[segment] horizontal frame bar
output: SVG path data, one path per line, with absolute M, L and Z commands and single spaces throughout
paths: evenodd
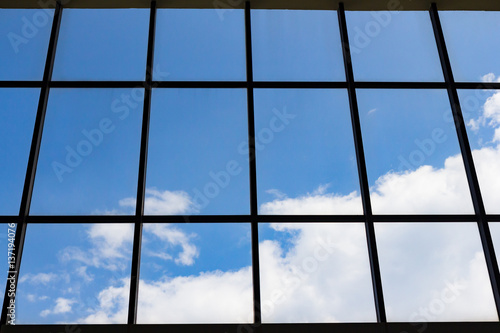
M 361 0 L 344 0 L 345 10 L 428 10 L 431 1 L 423 0 L 400 0 L 396 1 L 378 0 L 363 1 Z M 252 9 L 327 9 L 334 10 L 338 8 L 338 3 L 327 0 L 311 0 L 307 1 L 299 0 L 250 0 Z M 237 0 L 158 0 L 158 8 L 209 8 L 223 10 L 240 9 L 244 9 L 244 1 Z M 146 0 L 62 0 L 61 3 L 66 8 L 149 8 L 150 1 Z M 488 0 L 434 0 L 437 4 L 440 10 L 500 10 L 500 2 Z M 55 8 L 55 0 L 16 0 L 11 2 L 4 1 L 0 6 L 4 8 Z
M 258 223 L 349 223 L 353 222 L 357 223 L 361 223 L 365 221 L 365 215 L 259 215 L 252 217 L 252 215 L 151 215 L 145 215 L 142 219 L 144 223 L 250 223 L 254 217 Z M 90 223 L 136 223 L 136 215 L 110 215 L 102 216 L 94 215 L 86 216 L 48 215 L 46 216 L 26 216 L 26 223 L 64 224 L 69 223 L 83 224 Z M 428 223 L 435 223 L 439 222 L 446 223 L 475 222 L 479 218 L 475 215 L 453 215 L 455 214 L 441 215 L 428 214 L 426 215 L 373 215 L 373 222 L 409 223 L 413 222 Z M 0 216 L 0 223 L 14 223 L 19 221 L 19 216 Z M 500 222 L 500 215 L 486 215 L 488 222 Z

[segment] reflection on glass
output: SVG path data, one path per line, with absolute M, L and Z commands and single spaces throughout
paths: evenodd
M 246 92 L 242 89 L 157 89 L 153 91 L 152 101 L 145 212 L 152 215 L 201 214 L 249 214 L 248 148 L 248 132 L 246 104 Z
M 42 80 L 50 35 L 54 10 L 46 8 L 44 9 L 0 9 L 0 34 L 2 37 L 0 40 L 0 80 Z
M 491 287 L 476 223 L 378 223 L 375 225 L 387 316 L 389 321 L 410 322 L 458 321 L 498 321 Z
M 224 223 L 224 224 L 191 223 L 187 224 L 144 224 L 141 257 L 141 277 L 139 290 L 138 323 L 246 323 L 253 321 L 253 297 L 251 263 L 251 241 L 249 224 Z
M 39 89 L 30 89 L 2 88 L 0 91 L 0 120 L 0 156 L 2 160 L 0 164 L 0 215 L 15 215 L 19 214 L 20 204 L 26 173 L 26 169 L 28 160 L 40 91 Z
M 500 184 L 500 91 L 486 90 L 459 90 L 458 92 L 463 115 L 472 152 L 478 179 L 486 212 L 490 214 L 500 214 L 500 191 L 499 193 Z
M 67 323 L 100 324 L 104 323 L 125 324 L 127 320 L 133 235 L 133 224 L 94 224 L 90 225 L 74 224 L 29 224 L 27 231 L 16 299 L 17 324 L 52 324 Z
M 162 81 L 169 80 L 245 80 L 246 73 L 245 56 L 245 36 L 244 11 L 239 9 L 224 10 L 214 9 L 159 9 L 157 13 L 155 53 L 154 79 Z
M 259 89 L 255 91 L 255 121 L 257 177 L 259 208 L 260 214 L 362 214 L 358 177 L 347 94 L 345 90 L 280 89 L 276 90 Z
M 60 29 L 53 75 L 53 80 L 144 80 L 146 66 L 147 46 L 149 22 L 149 11 L 145 9 L 64 9 Z
M 364 226 L 360 223 L 318 224 L 309 223 L 305 224 L 263 224 L 259 226 L 260 243 L 259 248 L 260 266 L 261 298 L 263 322 L 282 323 L 321 322 L 357 322 L 376 321 L 369 261 Z
M 341 81 L 345 79 L 342 53 L 337 15 L 336 11 L 300 10 L 252 10 L 252 45 L 254 69 L 254 79 L 258 81 Z
M 348 11 L 346 15 L 349 36 L 349 40 L 355 79 L 366 81 L 443 81 L 443 76 L 429 14 L 425 11 L 385 11 L 381 12 L 373 11 Z
M 498 61 L 498 55 L 500 51 L 499 36 L 497 32 L 500 28 L 500 12 L 490 11 L 440 11 L 439 14 L 454 76 L 455 81 L 489 81 L 492 79 L 491 75 L 500 75 L 500 64 Z
M 497 262 L 500 267 L 500 223 L 498 222 L 490 222 L 489 225 L 492 238 L 495 250 L 495 253 L 497 258 Z
M 143 99 L 144 89 L 51 89 L 45 122 L 30 214 L 35 215 L 49 215 L 134 214 L 139 158 Z
M 446 91 L 440 90 L 358 90 L 358 98 L 360 115 L 373 210 L 374 214 L 470 214 L 474 212 L 454 124 Z

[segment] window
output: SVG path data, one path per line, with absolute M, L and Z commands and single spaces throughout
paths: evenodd
M 272 1 L 169 3 L 159 0 L 139 4 L 66 2 L 40 8 L 26 0 L 0 8 L 0 52 L 1 154 L 0 245 L 9 254 L 0 267 L 9 266 L 1 323 L 8 332 L 70 330 L 83 323 L 96 330 L 186 331 L 271 332 L 311 330 L 310 323 L 320 331 L 405 332 L 425 330 L 496 331 L 500 328 L 500 273 L 498 268 L 500 159 L 498 91 L 500 87 L 497 52 L 477 52 L 496 47 L 497 12 L 476 11 L 500 7 L 466 1 L 464 6 L 416 1 L 406 5 L 376 1 L 318 4 L 292 1 L 285 6 Z M 460 13 L 448 9 L 474 9 Z

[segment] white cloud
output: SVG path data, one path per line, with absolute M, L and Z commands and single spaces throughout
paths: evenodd
M 362 209 L 361 200 L 357 192 L 353 192 L 346 196 L 332 193 L 324 193 L 324 187 L 320 186 L 318 189 L 311 193 L 295 198 L 289 198 L 284 195 L 278 196 L 275 200 L 265 203 L 260 206 L 260 213 L 266 215 L 271 215 L 276 214 L 280 215 L 307 214 L 362 214 Z
M 88 250 L 83 250 L 79 247 L 70 246 L 60 252 L 60 259 L 63 261 L 75 260 L 83 263 L 88 266 L 99 268 L 104 268 L 110 270 L 124 270 L 130 258 L 133 238 L 133 224 L 92 224 L 88 230 L 87 235 L 91 245 Z
M 482 76 L 481 79 L 482 82 L 488 82 L 486 83 L 493 82 L 500 82 L 500 76 L 498 77 L 493 73 L 489 73 L 487 74 Z
M 67 313 L 72 311 L 72 306 L 76 301 L 77 300 L 68 299 L 60 297 L 56 299 L 55 303 L 56 303 L 54 307 L 52 309 L 48 309 L 44 310 L 40 313 L 40 316 L 45 317 L 51 314 L 60 314 Z
M 93 275 L 88 273 L 87 270 L 87 266 L 81 266 L 76 269 L 76 271 L 77 275 L 81 277 L 82 277 L 85 282 L 90 282 L 94 280 L 94 276 Z
M 375 224 L 382 277 L 387 307 L 388 318 L 393 321 L 452 321 L 495 320 L 496 312 L 477 226 L 475 223 L 464 223 L 450 224 L 444 223 L 382 224 Z
M 145 214 L 150 215 L 171 215 L 192 213 L 197 211 L 193 202 L 192 199 L 186 191 L 161 191 L 154 189 L 146 189 L 145 206 Z M 126 198 L 119 201 L 120 207 L 129 207 L 135 209 L 136 203 L 136 198 Z
M 194 259 L 199 256 L 199 251 L 197 247 L 189 241 L 194 237 L 194 234 L 188 235 L 184 232 L 176 228 L 169 224 L 144 224 L 144 231 L 152 234 L 164 242 L 166 242 L 167 248 L 174 246 L 179 246 L 183 249 L 174 260 L 176 264 L 185 265 L 190 265 L 194 264 Z M 169 260 L 172 259 L 172 255 L 162 252 L 147 252 L 147 254 L 155 256 L 165 260 Z M 164 249 L 165 252 L 168 249 Z
M 252 284 L 250 268 L 244 268 L 235 272 L 222 272 L 218 271 L 202 273 L 196 276 L 175 277 L 171 279 L 167 278 L 152 282 L 141 280 L 140 285 L 140 293 L 138 311 L 138 323 L 213 323 L 248 322 L 247 316 L 251 314 L 252 306 Z M 123 279 L 121 287 L 110 287 L 103 290 L 99 295 L 100 306 L 93 313 L 78 321 L 84 323 L 122 323 L 126 321 L 128 303 L 129 283 Z
M 19 280 L 20 283 L 26 282 L 37 285 L 40 284 L 46 285 L 52 282 L 58 278 L 56 274 L 52 273 L 44 273 L 32 274 L 28 273 L 23 275 L 22 276 Z

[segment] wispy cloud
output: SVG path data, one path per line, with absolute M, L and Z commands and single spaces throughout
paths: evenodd
M 52 273 L 45 273 L 31 274 L 29 273 L 24 275 L 19 279 L 19 283 L 28 282 L 32 284 L 41 284 L 46 285 L 52 282 L 58 278 L 56 274 Z

